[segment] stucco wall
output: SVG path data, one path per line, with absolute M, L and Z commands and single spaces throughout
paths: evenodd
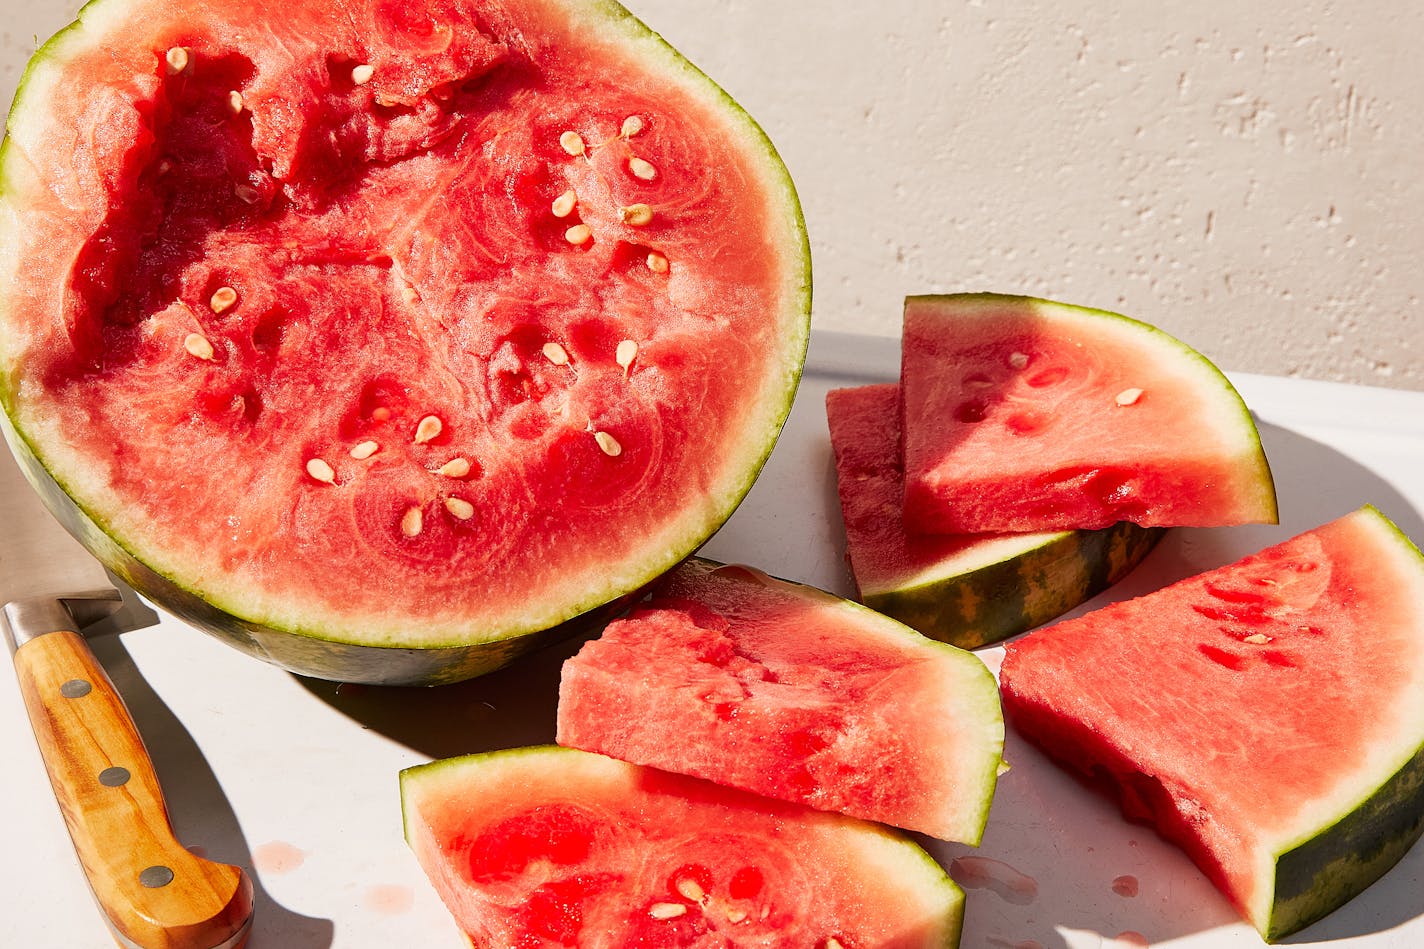
M 816 282 L 815 323 L 824 328 L 896 335 L 905 293 L 980 289 L 1030 293 L 1127 312 L 1179 335 L 1226 368 L 1424 389 L 1424 55 L 1424 4 L 1368 0 L 1353 3 L 1216 0 L 1171 5 L 1134 0 L 880 0 L 850 3 L 777 0 L 629 0 L 628 5 L 728 89 L 768 129 L 797 180 L 812 239 Z M 6 15 L 0 41 L 0 93 L 7 102 L 36 37 L 43 39 L 70 19 L 78 4 L 3 2 Z

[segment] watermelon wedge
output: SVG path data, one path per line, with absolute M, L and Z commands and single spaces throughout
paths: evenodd
M 1424 556 L 1375 509 L 1368 507 L 1230 565 L 1010 642 L 1000 673 L 1006 714 L 1017 729 L 1070 769 L 1110 781 L 1128 817 L 1153 823 L 1164 836 L 1180 845 L 1269 942 L 1284 937 L 1340 907 L 1394 865 L 1424 830 Z
M 615 949 L 664 949 L 675 946 L 753 946 L 777 949 L 951 949 L 959 942 L 963 893 L 925 852 L 907 839 L 881 827 L 566 748 L 534 747 L 451 759 L 405 770 L 400 779 L 407 842 L 461 929 L 476 947 Z
M 692 559 L 658 584 L 652 601 L 609 627 L 563 665 L 555 740 L 568 745 L 774 797 L 976 845 L 981 839 L 1002 759 L 1003 727 L 993 675 L 975 655 L 918 635 L 895 621 L 813 588 L 774 579 L 752 568 Z
M 808 336 L 810 259 L 794 187 L 765 134 L 716 86 L 619 5 L 601 0 L 303 0 L 267 7 L 242 1 L 97 0 L 35 55 L 15 104 L 0 161 L 0 391 L 16 456 L 55 512 L 110 568 L 161 605 L 252 654 L 306 674 L 348 681 L 423 683 L 459 680 L 504 664 L 546 631 L 633 593 L 698 547 L 737 506 L 769 454 L 794 396 Z
M 1252 417 L 1227 379 L 1200 354 L 1154 327 L 1116 314 L 1025 297 L 969 294 L 910 297 L 905 301 L 901 373 L 904 436 L 905 522 L 911 531 L 934 533 L 1022 532 L 1104 528 L 1125 520 L 1144 526 L 1214 526 L 1277 521 L 1274 486 Z
M 1056 618 L 1121 579 L 1148 554 L 1164 533 L 1125 522 L 1101 530 L 1003 534 L 939 535 L 907 533 L 903 515 L 904 476 L 900 457 L 899 386 L 886 384 L 831 390 L 825 399 L 847 545 L 847 555 L 861 602 L 933 638 L 967 649 L 994 643 Z

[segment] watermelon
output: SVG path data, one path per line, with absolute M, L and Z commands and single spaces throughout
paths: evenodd
M 899 389 L 895 383 L 829 390 L 825 401 L 846 538 L 847 556 L 861 602 L 933 638 L 970 649 L 1000 641 L 1062 615 L 1125 576 L 1153 549 L 1164 531 L 1123 522 L 1101 530 L 1005 534 L 933 535 L 907 532 L 903 515 L 903 469 L 900 458 Z
M 1146 526 L 1216 526 L 1277 521 L 1273 481 L 1251 415 L 1228 380 L 1203 356 L 1156 328 L 1116 314 L 1025 297 L 968 294 L 908 297 L 905 303 L 901 371 L 905 475 L 904 516 L 908 530 L 929 533 L 1023 532 L 1105 528 L 1123 520 Z
M 1367 507 L 1233 564 L 1037 632 L 1008 645 L 1000 673 L 1006 713 L 1017 729 L 1070 769 L 1108 781 L 1128 817 L 1152 822 L 1164 836 L 1180 845 L 1269 942 L 1318 920 L 1353 897 L 1397 862 L 1424 830 L 1424 556 L 1376 509 Z
M 968 843 L 980 842 L 1002 760 L 1003 727 L 995 681 L 979 657 L 932 640 L 861 606 L 809 587 L 775 579 L 749 567 L 692 559 L 655 586 L 653 599 L 591 641 L 562 666 L 557 719 L 557 743 L 693 776 L 773 797 Z
M 0 163 L 0 391 L 15 455 L 58 516 L 118 575 L 179 616 L 256 655 L 305 674 L 346 681 L 425 683 L 460 679 L 502 665 L 548 631 L 630 595 L 695 549 L 731 513 L 758 473 L 790 408 L 809 335 L 809 262 L 804 224 L 790 178 L 764 133 L 724 93 L 618 4 L 604 0 L 334 0 L 265 7 L 244 1 L 97 0 L 35 55 L 13 109 Z
M 449 759 L 401 771 L 400 783 L 407 841 L 459 926 L 476 947 L 578 946 L 582 949 L 664 949 L 675 946 L 754 946 L 780 949 L 949 949 L 959 942 L 963 893 L 920 847 L 885 828 L 574 750 L 544 746 Z

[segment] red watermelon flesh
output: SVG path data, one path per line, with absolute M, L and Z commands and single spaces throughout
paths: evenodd
M 1367 508 L 1230 565 L 1037 632 L 1008 645 L 1000 673 L 1005 712 L 1015 727 L 1070 769 L 1111 780 L 1128 817 L 1149 821 L 1184 849 L 1269 940 L 1294 931 L 1336 908 L 1388 869 L 1424 829 L 1424 561 L 1415 547 L 1373 508 Z
M 544 628 L 639 586 L 674 563 L 713 531 L 751 484 L 789 407 L 805 345 L 808 296 L 804 233 L 786 172 L 760 131 L 726 96 L 615 3 L 346 0 L 272 5 L 101 0 L 47 47 L 29 73 L 5 146 L 0 388 L 20 438 L 93 521 L 149 569 L 236 616 L 235 626 L 263 625 L 344 642 L 427 647 L 484 641 Z
M 1152 326 L 1114 314 L 1023 297 L 968 294 L 908 298 L 905 303 L 901 376 L 903 405 L 906 526 L 918 532 L 965 533 L 1101 528 L 1123 520 L 1146 526 L 1216 526 L 1277 520 L 1273 483 L 1251 416 L 1226 378 L 1201 355 Z
M 748 567 L 692 559 L 659 585 L 651 602 L 610 627 L 563 666 L 558 709 L 557 742 L 783 799 L 969 843 L 980 841 L 1001 762 L 1003 732 L 995 684 L 987 668 L 975 655 L 934 641 L 861 606 L 808 587 L 773 579 Z
M 881 827 L 570 749 L 535 747 L 440 761 L 401 772 L 401 790 L 407 841 L 460 927 L 476 947 L 614 949 L 749 947 L 784 949 L 948 949 L 958 942 L 964 895 L 919 846 Z

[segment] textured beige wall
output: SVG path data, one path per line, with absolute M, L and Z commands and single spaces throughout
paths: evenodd
M 805 206 L 815 262 L 817 327 L 892 335 L 898 332 L 899 302 L 904 293 L 963 290 L 1025 292 L 1118 310 L 1158 324 L 1197 347 L 1226 368 L 1424 389 L 1424 55 L 1424 3 L 1206 0 L 1182 5 L 1123 0 L 882 0 L 850 3 L 777 0 L 629 0 L 629 6 L 728 89 L 766 127 L 791 167 Z M 32 45 L 70 20 L 78 4 L 0 1 L 6 15 L 0 39 L 0 92 L 7 101 Z

